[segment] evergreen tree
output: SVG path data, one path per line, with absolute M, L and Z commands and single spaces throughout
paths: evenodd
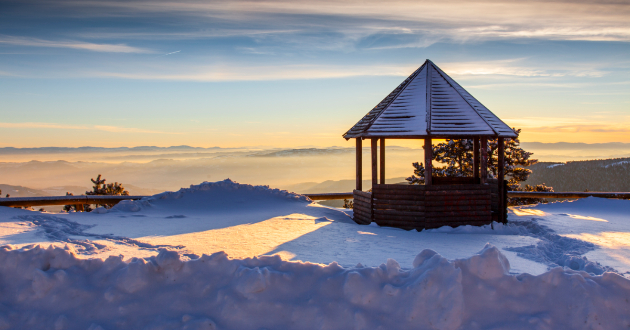
M 129 192 L 125 190 L 123 186 L 117 182 L 110 184 L 105 184 L 106 179 L 101 179 L 101 174 L 99 174 L 96 179 L 91 179 L 92 183 L 94 184 L 93 191 L 87 191 L 85 195 L 121 195 L 128 196 Z
M 473 139 L 448 139 L 444 142 L 433 146 L 433 160 L 446 165 L 442 166 L 435 166 L 432 172 L 435 177 L 473 177 Z M 511 139 L 505 139 L 504 146 L 504 167 L 505 175 L 508 180 L 508 188 L 512 191 L 553 191 L 553 187 L 547 187 L 544 183 L 534 186 L 526 185 L 522 188 L 520 183 L 527 180 L 532 171 L 526 168 L 538 162 L 538 160 L 529 158 L 534 154 L 521 149 L 518 137 Z M 488 160 L 488 176 L 495 179 L 498 175 L 498 139 L 490 139 L 487 144 Z M 414 174 L 406 180 L 411 184 L 424 184 L 424 163 L 416 162 L 412 164 L 414 168 Z M 519 205 L 544 201 L 539 199 L 508 198 L 508 205 Z M 515 129 L 516 134 L 520 134 L 521 129 Z
M 97 178 L 91 180 L 93 184 L 93 191 L 86 191 L 86 195 L 104 195 L 113 196 L 118 195 L 128 196 L 129 194 L 122 185 L 117 182 L 108 184 L 105 184 L 106 179 L 101 179 L 101 174 L 98 174 Z M 76 208 L 73 204 L 64 206 L 64 210 L 69 211 L 73 209 L 76 210 Z M 84 204 L 84 211 L 88 212 L 92 210 L 89 204 Z M 109 205 L 96 205 L 108 208 L 112 207 Z M 72 196 L 73 194 L 69 193 L 65 194 Z

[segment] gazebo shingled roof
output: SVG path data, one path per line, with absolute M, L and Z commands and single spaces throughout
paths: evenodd
M 432 62 L 427 59 L 423 65 L 414 72 L 348 131 L 342 136 L 347 140 L 351 138 L 425 138 L 494 137 L 514 138 L 518 135 L 507 125 Z

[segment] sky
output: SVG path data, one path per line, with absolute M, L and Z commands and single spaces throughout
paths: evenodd
M 64 1 L 1 0 L 0 11 L 0 147 L 157 146 L 188 145 L 200 147 L 270 146 L 274 147 L 325 146 L 352 146 L 340 136 L 426 60 L 430 59 L 510 126 L 523 129 L 520 141 L 605 143 L 630 141 L 630 2 L 626 1 L 274 1 Z

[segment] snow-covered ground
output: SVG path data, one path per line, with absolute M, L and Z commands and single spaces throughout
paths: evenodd
M 630 327 L 630 281 L 622 276 L 630 277 L 630 201 L 589 198 L 576 201 L 510 209 L 509 224 L 480 227 L 448 227 L 420 232 L 356 224 L 350 219 L 351 211 L 329 208 L 315 204 L 303 196 L 261 186 L 238 184 L 227 180 L 160 194 L 144 200 L 122 202 L 110 210 L 98 209 L 89 213 L 46 213 L 0 207 L 0 245 L 11 244 L 0 251 L 0 328 L 107 329 L 301 329 L 400 329 L 411 328 L 468 329 L 548 329 L 567 328 L 614 329 Z

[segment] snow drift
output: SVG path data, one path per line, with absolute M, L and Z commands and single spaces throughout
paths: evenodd
M 267 208 L 271 205 L 279 203 L 301 202 L 305 204 L 312 202 L 308 197 L 284 190 L 269 188 L 269 186 L 255 186 L 247 184 L 240 184 L 228 179 L 216 182 L 204 182 L 198 185 L 192 185 L 188 188 L 183 188 L 175 192 L 165 192 L 137 201 L 121 201 L 109 211 L 136 212 L 143 210 L 159 210 L 165 208 L 193 211 L 232 212 L 236 209 L 240 212 L 245 212 L 252 209 Z M 103 214 L 104 209 L 98 211 Z
M 432 250 L 424 250 L 415 258 L 412 269 L 403 271 L 395 260 L 390 259 L 379 267 L 344 268 L 335 263 L 327 265 L 283 261 L 277 256 L 242 259 L 230 259 L 222 252 L 181 262 L 178 252 L 162 250 L 157 256 L 144 259 L 134 258 L 127 262 L 121 256 L 105 259 L 77 259 L 71 249 L 51 248 L 14 249 L 10 246 L 0 247 L 0 329 L 332 329 L 619 329 L 630 327 L 630 281 L 612 272 L 597 276 L 558 267 L 541 275 L 509 275 L 509 262 L 496 247 L 489 245 L 471 258 L 449 261 Z

